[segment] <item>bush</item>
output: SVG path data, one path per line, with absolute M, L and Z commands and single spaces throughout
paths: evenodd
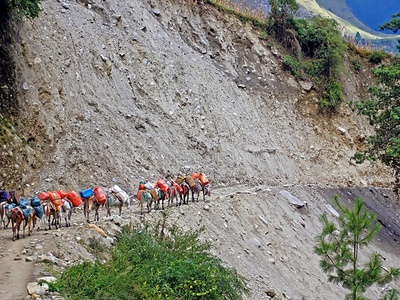
M 382 62 L 383 58 L 387 57 L 386 56 L 386 53 L 382 51 L 378 50 L 376 50 L 374 51 L 368 55 L 368 58 L 369 62 L 376 64 L 378 64 Z
M 299 62 L 296 61 L 292 56 L 288 55 L 287 54 L 284 58 L 283 65 L 284 63 L 284 67 L 291 71 L 292 75 L 295 76 L 296 79 L 298 79 L 299 75 L 300 75 L 298 70 L 299 68 Z
M 116 245 L 112 250 L 112 259 L 105 264 L 95 263 L 86 263 L 66 269 L 59 280 L 51 287 L 64 294 L 70 299 L 201 299 L 241 299 L 241 295 L 245 290 L 244 278 L 238 275 L 236 271 L 223 267 L 221 261 L 209 254 L 210 245 L 206 243 L 200 243 L 198 237 L 202 230 L 185 232 L 175 226 L 168 227 L 160 225 L 152 228 L 148 226 L 143 229 L 125 227 Z
M 351 59 L 350 63 L 351 63 L 350 67 L 353 71 L 358 73 L 360 71 L 361 67 L 361 65 L 362 61 L 360 56 L 358 55 L 356 56 L 355 57 Z

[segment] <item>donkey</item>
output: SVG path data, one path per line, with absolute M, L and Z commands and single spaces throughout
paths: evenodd
M 101 206 L 104 206 L 104 203 L 100 203 L 94 195 L 93 195 L 84 199 L 84 216 L 86 217 L 87 221 L 87 223 L 90 223 L 90 219 L 89 217 L 90 211 L 94 210 L 95 214 L 94 219 L 94 221 L 99 221 L 99 213 L 98 211 Z
M 30 213 L 25 219 L 23 211 L 18 207 L 15 208 L 11 210 L 10 217 L 12 223 L 13 235 L 13 241 L 15 241 L 15 239 L 19 239 L 19 232 L 21 224 L 22 222 L 23 230 L 23 236 L 25 239 L 25 229 L 27 225 L 28 227 L 28 235 L 30 236 L 36 223 L 36 218 L 35 211 L 32 207 L 28 206 L 27 208 L 30 208 Z
M 192 194 L 192 202 L 194 202 L 194 195 L 197 194 L 196 201 L 198 202 L 199 197 L 201 190 L 203 193 L 203 201 L 205 201 L 205 195 L 210 196 L 211 194 L 210 184 L 204 185 L 198 180 L 196 178 L 195 183 L 195 185 L 191 188 Z
M 42 204 L 43 209 L 45 214 L 48 218 L 48 229 L 46 227 L 45 230 L 49 230 L 51 229 L 51 224 L 53 224 L 57 230 L 60 227 L 62 227 L 61 221 L 62 217 L 62 209 L 57 210 L 55 206 L 50 202 L 52 201 L 44 201 Z M 53 217 L 53 221 L 51 223 L 51 217 Z M 40 225 L 39 224 L 38 230 L 40 229 Z
M 111 216 L 110 206 L 115 206 L 119 208 L 119 216 L 121 216 L 123 204 L 126 203 L 128 209 L 130 208 L 130 204 L 131 198 L 126 191 L 122 190 L 119 186 L 115 185 L 109 189 L 109 193 L 110 197 L 109 198 L 106 202 L 107 216 Z
M 154 199 L 152 193 L 148 192 L 150 191 L 142 190 L 142 193 L 141 191 L 138 198 L 139 202 L 138 207 L 140 206 L 141 208 L 141 215 L 143 215 L 143 209 L 144 203 L 146 203 L 147 211 L 149 214 L 151 211 L 151 207 Z
M 68 199 L 64 198 L 62 200 L 63 203 L 62 210 L 65 216 L 65 221 L 66 227 L 70 227 L 72 225 L 70 224 L 73 208 L 72 202 Z
M 3 229 L 6 229 L 8 226 L 11 220 L 10 218 L 12 209 L 10 204 L 7 202 L 1 202 L 0 205 L 0 218 L 3 224 Z
M 174 202 L 175 198 L 176 200 L 176 204 L 175 206 L 181 205 L 182 203 L 182 195 L 179 191 L 175 186 L 171 184 L 170 186 L 170 190 L 168 192 L 169 199 L 168 200 L 168 206 L 172 206 Z M 179 204 L 178 201 L 178 195 L 179 197 Z

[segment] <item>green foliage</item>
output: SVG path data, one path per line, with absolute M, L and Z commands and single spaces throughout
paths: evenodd
M 399 30 L 400 26 L 400 12 L 396 14 L 393 14 L 391 20 L 381 25 L 379 25 L 381 31 L 382 30 L 390 30 L 394 32 L 395 33 Z M 400 45 L 397 46 L 397 47 L 400 52 Z
M 327 109 L 334 109 L 338 107 L 340 103 L 343 98 L 343 94 L 341 86 L 338 82 L 333 79 L 330 79 L 328 83 L 326 84 L 325 89 L 322 94 L 322 96 L 319 102 L 321 107 Z
M 335 109 L 340 105 L 343 95 L 341 87 L 337 80 L 343 64 L 343 59 L 346 49 L 346 45 L 339 32 L 337 23 L 333 20 L 319 17 L 314 17 L 310 20 L 298 19 L 292 21 L 303 56 L 308 59 L 301 64 L 303 69 L 308 75 L 312 77 L 322 92 L 320 100 L 320 107 L 327 109 Z
M 266 40 L 268 36 L 266 32 L 265 31 L 261 31 L 263 32 L 259 33 L 259 38 L 263 40 Z
M 309 21 L 300 19 L 295 21 L 294 24 L 302 52 L 307 57 L 318 60 L 321 65 L 320 72 L 318 75 L 324 75 L 322 76 L 337 78 L 341 67 L 342 67 L 344 54 L 347 48 L 343 39 L 341 37 L 336 20 L 319 17 L 314 17 Z
M 118 236 L 118 242 L 111 252 L 112 258 L 106 264 L 94 263 L 85 263 L 66 269 L 53 288 L 66 295 L 70 299 L 240 299 L 245 287 L 244 279 L 234 270 L 223 267 L 218 259 L 212 256 L 208 252 L 210 245 L 199 241 L 199 236 L 202 230 L 185 232 L 176 226 L 166 226 L 165 220 L 154 227 L 137 228 L 125 227 L 122 234 Z
M 16 12 L 17 14 L 25 16 L 29 18 L 34 18 L 38 17 L 40 10 L 39 4 L 42 0 L 6 0 L 7 4 L 8 2 L 9 11 Z
M 7 130 L 9 129 L 13 129 L 13 127 L 12 123 L 10 119 L 4 116 L 0 115 L 0 147 L 7 143 L 8 140 L 7 135 Z
M 355 199 L 354 209 L 350 210 L 340 204 L 336 195 L 334 200 L 341 214 L 339 220 L 340 227 L 329 221 L 325 213 L 320 217 L 323 224 L 322 234 L 317 237 L 317 245 L 314 249 L 316 254 L 321 255 L 320 265 L 323 271 L 328 274 L 328 281 L 340 284 L 351 291 L 346 297 L 346 299 L 360 300 L 363 299 L 362 295 L 367 288 L 375 284 L 385 284 L 400 276 L 400 269 L 392 268 L 389 270 L 384 269 L 382 265 L 382 257 L 377 253 L 373 254 L 367 263 L 360 262 L 360 250 L 369 244 L 380 229 L 380 225 L 375 222 L 376 218 L 374 214 L 365 211 L 364 202 L 360 197 Z M 392 296 L 397 291 L 393 291 L 384 297 Z
M 350 65 L 351 63 L 350 67 L 353 71 L 358 73 L 359 72 L 361 68 L 361 64 L 362 60 L 360 56 L 358 55 L 356 56 L 350 60 Z
M 368 57 L 369 62 L 376 64 L 378 64 L 382 62 L 383 58 L 384 58 L 388 55 L 384 52 L 379 50 L 380 51 L 377 50 L 373 51 L 368 55 Z
M 295 60 L 292 56 L 288 55 L 287 54 L 284 58 L 283 65 L 284 63 L 285 68 L 289 69 L 291 72 L 293 76 L 295 76 L 296 79 L 298 79 L 299 75 L 299 70 L 298 72 L 299 66 L 299 62 Z
M 294 0 L 269 0 L 268 2 L 271 8 L 267 21 L 267 31 L 276 37 L 283 45 L 285 47 L 291 51 L 293 55 L 297 57 L 299 53 L 299 49 L 298 42 L 293 31 L 292 24 L 293 17 L 299 9 L 298 3 Z
M 369 88 L 371 95 L 371 99 L 357 101 L 352 103 L 352 107 L 360 114 L 367 116 L 371 125 L 375 126 L 375 135 L 371 136 L 367 139 L 367 146 L 365 151 L 353 157 L 359 164 L 366 160 L 374 160 L 378 159 L 394 170 L 395 178 L 395 191 L 398 192 L 400 181 L 400 87 L 400 64 L 399 60 L 395 60 L 394 62 L 388 65 L 383 65 L 376 69 L 371 70 L 376 77 L 376 85 Z

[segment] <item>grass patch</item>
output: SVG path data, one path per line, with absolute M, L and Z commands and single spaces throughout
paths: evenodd
M 210 244 L 199 241 L 199 235 L 203 230 L 185 232 L 176 226 L 166 226 L 166 214 L 164 219 L 155 226 L 145 225 L 145 228 L 124 227 L 115 246 L 111 251 L 112 257 L 108 262 L 102 264 L 98 261 L 94 263 L 87 262 L 66 269 L 59 280 L 51 287 L 71 299 L 199 299 L 242 299 L 242 293 L 246 291 L 244 278 L 237 274 L 235 270 L 224 267 L 218 259 L 209 254 Z

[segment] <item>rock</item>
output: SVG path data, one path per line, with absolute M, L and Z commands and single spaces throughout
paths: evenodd
M 29 86 L 27 82 L 24 82 L 23 85 L 22 89 L 23 87 L 23 90 L 29 90 Z
M 300 208 L 304 207 L 306 204 L 306 202 L 304 202 L 300 201 L 297 197 L 294 196 L 289 192 L 285 190 L 280 191 L 280 195 L 281 194 L 287 198 L 291 204 L 293 204 L 295 207 Z
M 40 284 L 37 282 L 29 282 L 27 286 L 27 290 L 30 295 L 36 294 L 39 295 L 44 295 L 49 289 L 49 287 L 47 283 L 44 283 Z
M 203 208 L 204 210 L 209 211 L 210 209 L 210 205 L 206 204 Z
M 14 260 L 17 261 L 21 261 L 22 259 L 23 258 L 19 255 L 18 254 L 15 258 L 14 256 Z
M 302 79 L 298 81 L 300 82 L 299 83 L 302 89 L 308 92 L 313 88 L 313 85 L 311 81 L 309 80 Z
M 329 204 L 326 205 L 327 208 L 331 213 L 334 217 L 339 218 L 340 216 L 340 214 Z
M 38 57 L 37 56 L 34 60 L 34 64 L 38 64 L 42 62 L 42 60 Z
M 346 132 L 346 129 L 342 128 L 344 127 L 338 126 L 337 128 L 341 134 L 344 134 L 342 135 L 346 134 L 347 130 Z
M 45 276 L 47 277 L 41 277 L 37 279 L 37 282 L 40 283 L 52 283 L 56 281 L 57 279 L 55 277 L 49 276 Z
M 160 12 L 158 9 L 153 9 L 152 11 L 154 15 L 159 16 L 160 16 L 161 13 Z
M 89 228 L 94 230 L 98 232 L 101 236 L 106 237 L 107 237 L 106 233 L 99 227 L 97 225 L 93 224 L 85 224 L 85 226 L 89 227 Z
M 250 242 L 257 247 L 260 247 L 261 246 L 261 242 L 256 238 L 252 238 L 251 237 Z
M 272 298 L 276 296 L 276 292 L 273 290 L 268 290 L 264 292 L 268 295 L 268 296 Z

